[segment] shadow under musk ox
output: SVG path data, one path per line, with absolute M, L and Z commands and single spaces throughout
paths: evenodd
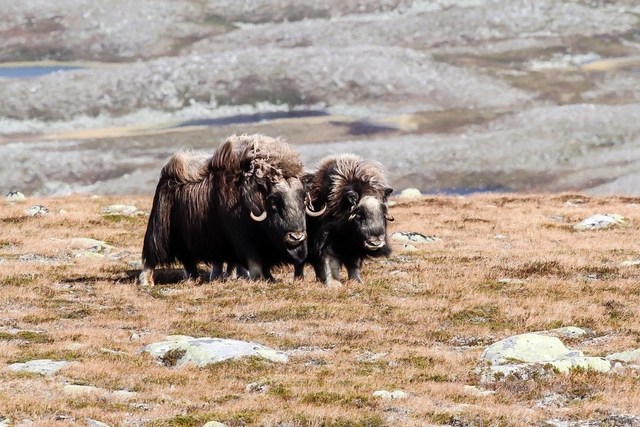
M 384 167 L 378 162 L 350 154 L 324 157 L 319 163 L 318 170 L 305 178 L 312 205 L 308 207 L 317 214 L 307 216 L 307 226 L 309 237 L 309 255 L 306 261 L 313 266 L 317 280 L 329 285 L 340 285 L 339 270 L 343 265 L 347 268 L 348 278 L 362 282 L 360 271 L 363 259 L 373 257 L 389 256 L 391 252 L 387 234 L 387 222 L 394 219 L 388 215 L 388 198 L 393 190 L 387 185 Z M 296 265 L 295 276 L 302 277 L 304 263 Z
M 270 270 L 274 266 L 282 264 L 296 264 L 302 262 L 307 254 L 303 175 L 303 166 L 298 153 L 282 140 L 256 134 L 229 137 L 211 156 L 192 152 L 179 152 L 172 157 L 162 170 L 155 194 L 142 251 L 143 269 L 140 275 L 140 285 L 154 285 L 153 272 L 157 266 L 169 266 L 178 261 L 183 265 L 186 278 L 198 278 L 197 264 L 201 262 L 212 264 L 210 279 L 219 279 L 224 261 L 228 264 L 228 270 L 237 267 L 240 275 L 248 275 L 253 279 L 263 278 L 273 280 Z

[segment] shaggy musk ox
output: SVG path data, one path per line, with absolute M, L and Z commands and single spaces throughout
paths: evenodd
M 307 229 L 309 236 L 309 255 L 307 260 L 314 268 L 317 280 L 329 285 L 339 285 L 339 271 L 342 265 L 346 267 L 349 278 L 361 282 L 360 271 L 363 258 L 387 256 L 391 253 L 387 235 L 387 222 L 394 219 L 388 215 L 387 201 L 392 190 L 387 184 L 383 167 L 379 162 L 363 159 L 357 155 L 344 154 L 327 157 L 320 161 L 317 172 L 306 176 L 306 184 L 314 214 L 310 214 L 307 220 Z M 296 265 L 295 276 L 300 278 L 303 274 L 303 263 Z
M 158 266 L 168 266 L 177 261 L 183 264 L 186 278 L 198 278 L 197 263 L 204 262 L 212 265 L 211 280 L 220 277 L 223 262 L 227 262 L 229 271 L 236 266 L 240 275 L 247 272 L 254 279 L 263 277 L 272 281 L 271 267 L 282 264 L 297 264 L 303 261 L 307 254 L 303 175 L 303 166 L 298 154 L 284 141 L 257 134 L 231 137 L 215 151 L 212 157 L 196 153 L 180 152 L 174 155 L 162 170 L 154 198 L 142 251 L 143 265 L 140 281 L 141 285 L 153 285 L 153 270 Z

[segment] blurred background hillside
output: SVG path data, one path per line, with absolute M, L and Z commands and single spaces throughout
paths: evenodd
M 152 194 L 162 165 L 179 148 L 214 150 L 229 134 L 261 132 L 271 136 L 280 135 L 296 145 L 310 169 L 326 154 L 349 151 L 380 160 L 387 168 L 394 188 L 417 187 L 423 192 L 464 194 L 479 191 L 549 192 L 580 191 L 589 194 L 640 194 L 640 3 L 636 0 L 245 0 L 25 0 L 0 3 L 0 191 L 19 190 L 29 195 L 59 195 L 77 192 L 109 194 Z

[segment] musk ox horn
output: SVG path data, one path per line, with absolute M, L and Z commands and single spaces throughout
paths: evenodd
M 260 222 L 265 220 L 267 216 L 267 213 L 265 209 L 259 216 L 254 215 L 252 211 L 250 211 L 250 217 L 255 221 Z
M 306 209 L 306 214 L 311 217 L 318 217 L 322 215 L 326 210 L 327 207 L 326 204 L 318 211 L 313 211 L 311 206 L 306 206 L 305 211 Z
M 392 222 L 396 219 L 391 215 L 385 215 L 385 219 L 390 222 Z

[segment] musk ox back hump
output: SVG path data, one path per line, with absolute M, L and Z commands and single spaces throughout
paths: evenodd
M 192 151 L 181 151 L 174 154 L 163 168 L 160 175 L 165 179 L 182 183 L 189 183 L 200 182 L 208 176 L 208 170 L 207 165 L 212 156 L 204 152 Z

